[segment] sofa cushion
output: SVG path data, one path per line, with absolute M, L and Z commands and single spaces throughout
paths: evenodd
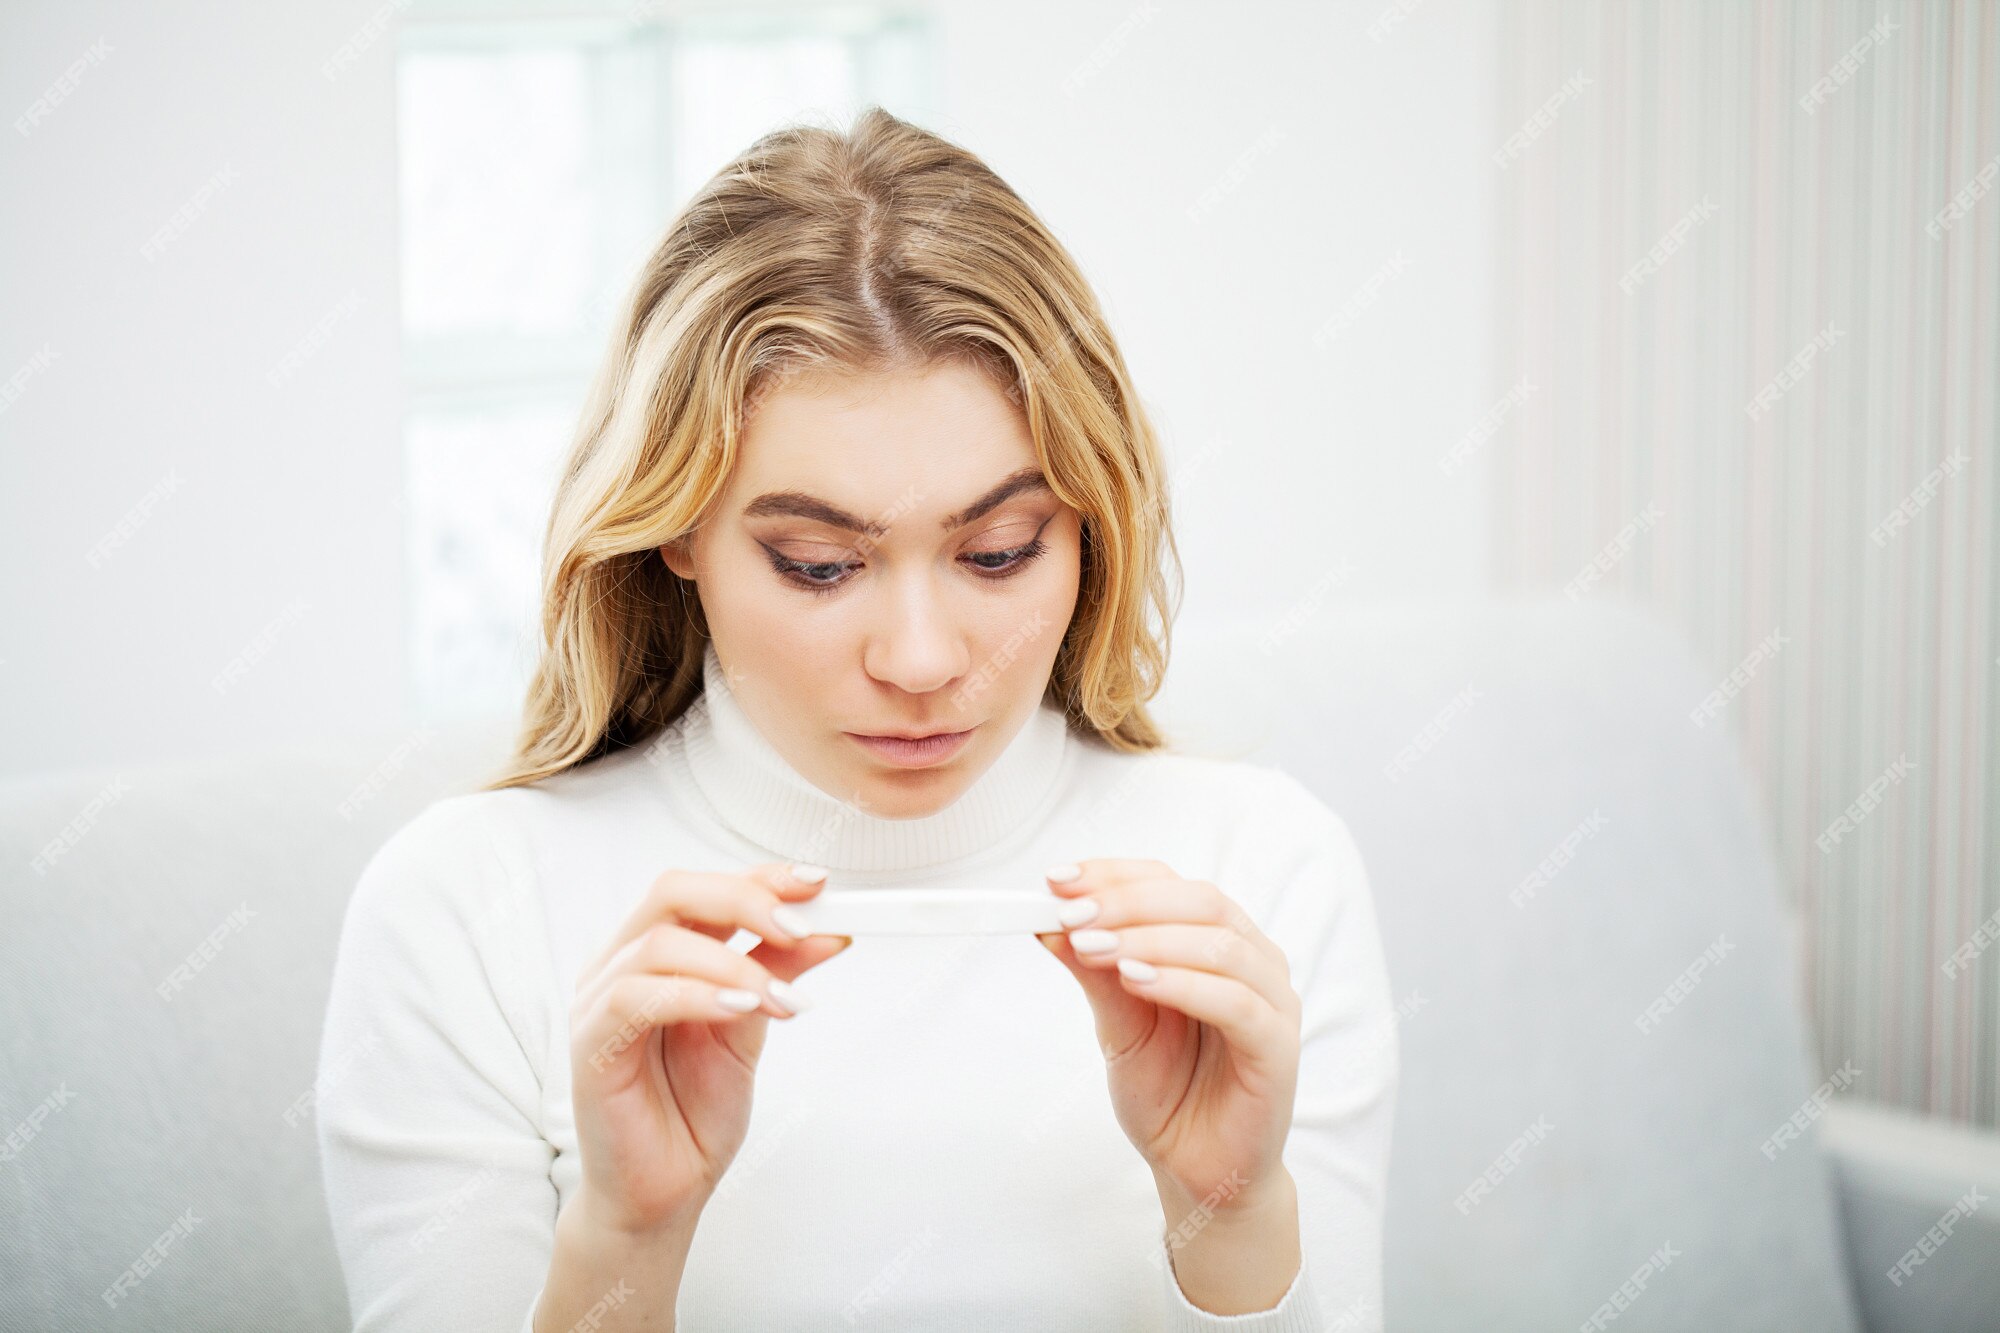
M 1347 820 L 1368 864 L 1399 1012 L 1401 1072 L 1384 1252 L 1389 1328 L 1407 1332 L 1563 1328 L 1750 1330 L 1856 1328 L 1828 1169 L 1814 1142 L 1816 1110 L 1833 1091 L 1869 1091 L 1872 1072 L 1814 1069 L 1778 876 L 1724 717 L 1698 726 L 1689 714 L 1714 685 L 1659 622 L 1625 604 L 1539 600 L 1464 609 L 1350 611 L 1178 642 L 1162 720 L 1184 719 L 1202 748 L 1288 768 Z

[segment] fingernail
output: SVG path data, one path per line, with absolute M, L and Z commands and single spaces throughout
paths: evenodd
M 774 978 L 767 987 L 767 991 L 774 1001 L 795 1015 L 810 1007 L 810 1003 L 785 981 Z
M 773 908 L 770 914 L 771 920 L 781 931 L 795 939 L 803 939 L 814 933 L 811 924 L 802 913 L 787 905 L 778 905 Z
M 1063 903 L 1057 913 L 1059 921 L 1066 927 L 1074 927 L 1083 925 L 1095 919 L 1102 910 L 1098 901 L 1092 898 L 1080 898 Z
M 1045 873 L 1045 878 L 1052 882 L 1066 883 L 1080 878 L 1082 871 L 1078 865 L 1071 863 L 1064 863 L 1049 868 Z
M 738 1013 L 746 1013 L 760 1006 L 762 1001 L 758 994 L 750 990 L 731 988 L 724 988 L 716 991 L 716 1003 L 725 1010 Z
M 814 883 L 825 879 L 828 873 L 825 868 L 807 863 L 794 863 L 788 867 L 788 874 L 801 883 Z
M 1141 983 L 1153 981 L 1158 978 L 1158 971 L 1154 966 L 1142 960 L 1127 957 L 1119 960 L 1117 965 L 1120 972 L 1130 980 Z
M 1108 952 L 1116 948 L 1119 939 L 1113 931 L 1100 929 L 1085 929 L 1072 932 L 1069 938 L 1073 949 L 1081 954 L 1095 954 Z

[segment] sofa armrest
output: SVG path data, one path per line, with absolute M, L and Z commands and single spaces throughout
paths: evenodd
M 2000 1309 L 2000 1133 L 1878 1105 L 1841 1101 L 1829 1107 L 1823 1121 L 1822 1146 L 1833 1166 L 1844 1220 L 1850 1276 L 1870 1333 L 1950 1333 L 1994 1330 Z

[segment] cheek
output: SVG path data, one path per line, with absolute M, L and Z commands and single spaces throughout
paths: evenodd
M 1033 584 L 1033 597 L 1040 612 L 1055 625 L 1057 639 L 1072 618 L 1080 593 L 1081 559 L 1077 522 L 1071 518 L 1062 539 L 1051 543 L 1051 549 L 1038 564 L 1042 575 Z
M 986 598 L 977 634 L 981 647 L 981 660 L 1003 664 L 1007 676 L 1046 678 L 1078 604 L 1080 567 L 1073 527 L 1067 539 L 1051 539 L 1049 551 L 1009 584 L 1005 594 Z
M 713 558 L 704 568 L 699 592 L 710 629 L 719 643 L 731 648 L 739 661 L 760 663 L 759 674 L 783 679 L 801 666 L 800 648 L 810 625 L 819 624 L 806 613 L 815 600 L 784 586 L 758 547 L 747 553 L 732 551 Z

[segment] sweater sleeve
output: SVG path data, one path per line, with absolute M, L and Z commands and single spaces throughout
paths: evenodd
M 1209 1314 L 1189 1303 L 1167 1263 L 1169 1326 L 1173 1333 L 1376 1333 L 1383 1329 L 1382 1232 L 1391 1129 L 1399 1066 L 1391 989 L 1366 868 L 1345 822 L 1299 781 L 1279 770 L 1264 770 L 1274 784 L 1246 820 L 1247 836 L 1290 849 L 1257 924 L 1285 951 L 1302 1005 L 1300 1063 L 1293 1122 L 1282 1156 L 1297 1185 L 1303 1264 L 1290 1289 L 1272 1309 L 1232 1315 Z M 1218 885 L 1247 905 L 1265 896 Z
M 435 803 L 391 836 L 364 868 L 345 913 L 323 1029 L 315 1094 L 322 1178 L 356 1333 L 431 1333 L 440 1329 L 529 1333 L 552 1252 L 557 1195 L 549 1173 L 555 1150 L 539 1130 L 540 1071 L 549 1021 L 519 999 L 535 976 L 520 937 L 533 904 L 521 858 L 488 831 L 474 793 Z

